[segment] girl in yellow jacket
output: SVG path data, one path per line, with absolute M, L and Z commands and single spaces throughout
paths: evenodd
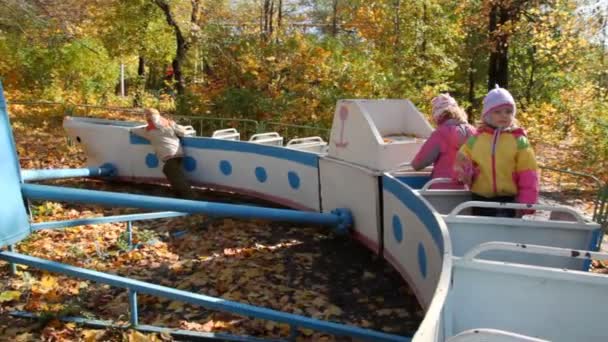
M 515 125 L 516 106 L 513 98 L 507 90 L 497 86 L 486 95 L 483 102 L 482 124 L 474 135 L 460 148 L 455 165 L 455 172 L 459 180 L 468 185 L 472 193 L 473 201 L 511 202 L 534 204 L 538 199 L 538 178 L 537 167 L 534 152 L 523 129 Z M 473 208 L 473 215 L 489 216 L 514 217 L 516 211 L 507 209 Z

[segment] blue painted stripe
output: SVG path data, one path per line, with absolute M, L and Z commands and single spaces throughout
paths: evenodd
M 595 252 L 600 250 L 600 242 L 603 238 L 602 229 L 600 228 L 592 230 L 592 233 L 589 245 L 587 249 L 590 251 L 595 251 Z
M 267 156 L 291 161 L 313 167 L 318 168 L 318 155 L 312 153 L 289 149 L 283 147 L 271 146 L 240 141 L 235 141 L 218 139 L 201 137 L 187 137 L 181 139 L 183 146 L 198 149 L 207 149 L 229 151 L 249 153 Z M 130 134 L 130 143 L 137 145 L 150 145 L 149 140 L 131 133 Z
M 429 232 L 439 249 L 442 255 L 444 252 L 444 243 L 439 222 L 431 210 L 413 191 L 410 187 L 389 176 L 383 176 L 383 188 L 392 194 L 397 198 L 413 213 L 418 216 L 418 217 Z
M 151 144 L 149 140 L 145 138 L 135 134 L 129 132 L 129 139 L 131 144 L 138 145 L 149 145 Z
M 267 156 L 287 160 L 317 168 L 318 166 L 318 155 L 311 153 L 279 147 L 257 144 L 248 142 L 234 141 L 218 139 L 198 137 L 194 138 L 189 137 L 182 140 L 182 146 L 200 149 L 208 149 L 229 151 L 249 153 Z
M 602 242 L 603 236 L 602 230 L 603 229 L 599 228 L 594 230 L 593 229 L 587 250 L 596 252 L 600 250 L 601 240 Z M 585 260 L 585 261 L 583 265 L 583 271 L 589 271 L 590 266 L 592 261 L 590 260 Z
M 139 293 L 151 295 L 201 306 L 209 309 L 225 311 L 245 316 L 250 316 L 285 323 L 292 325 L 342 336 L 349 336 L 359 339 L 374 341 L 395 341 L 410 342 L 411 338 L 325 321 L 320 320 L 251 305 L 176 289 L 91 270 L 64 264 L 16 253 L 4 251 L 0 253 L 0 259 L 15 263 L 22 264 L 48 271 L 55 272 L 131 290 Z
M 186 213 L 174 212 L 169 211 L 167 212 L 159 212 L 138 214 L 120 215 L 105 217 L 86 218 L 80 219 L 35 223 L 31 225 L 33 231 L 45 229 L 51 229 L 72 227 L 86 225 L 131 221 L 135 221 L 155 219 L 177 217 L 190 215 Z

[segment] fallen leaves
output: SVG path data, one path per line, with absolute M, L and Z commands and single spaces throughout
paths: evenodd
M 0 293 L 0 303 L 9 302 L 17 300 L 21 297 L 21 292 L 19 291 L 5 291 Z
M 40 230 L 17 246 L 18 251 L 34 256 L 82 267 L 121 275 L 157 284 L 291 313 L 378 329 L 382 328 L 384 321 L 398 319 L 390 315 L 380 316 L 368 304 L 378 305 L 387 296 L 404 311 L 411 314 L 414 328 L 422 318 L 414 313 L 420 308 L 393 269 L 373 266 L 371 254 L 351 241 L 334 237 L 322 228 L 279 225 L 257 220 L 246 221 L 208 218 L 202 215 L 133 222 L 134 249 L 130 250 L 125 242 L 126 223 L 99 224 L 55 230 Z M 127 294 L 125 290 L 55 274 L 45 273 L 32 268 L 19 267 L 17 276 L 10 276 L 5 263 L 0 274 L 6 281 L 0 283 L 0 312 L 25 309 L 43 315 L 42 327 L 32 320 L 22 320 L 8 316 L 1 318 L 7 325 L 0 328 L 0 334 L 19 340 L 72 341 L 147 341 L 170 340 L 168 334 L 151 334 L 113 329 L 92 329 L 59 321 L 60 317 L 74 315 L 128 324 L 129 312 Z M 288 337 L 292 328 L 287 324 L 257 319 L 211 310 L 177 301 L 140 294 L 138 298 L 140 323 L 207 332 L 224 332 L 278 338 Z M 40 111 L 14 116 L 16 139 L 23 168 L 80 167 L 84 166 L 84 156 L 75 145 L 67 145 L 61 127 L 62 116 Z M 138 210 L 44 201 L 32 203 L 34 221 L 42 222 L 134 213 Z M 152 185 L 111 184 L 92 180 L 58 180 L 50 183 L 75 187 L 168 196 L 167 187 Z M 299 340 L 332 341 L 335 336 L 299 328 Z M 223 201 L 235 201 L 234 197 L 219 193 L 212 193 Z M 10 326 L 15 322 L 23 322 L 24 327 Z M 42 122 L 39 115 L 48 115 Z M 408 334 L 411 330 L 396 333 Z

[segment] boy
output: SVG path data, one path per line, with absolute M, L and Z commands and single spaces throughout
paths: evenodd
M 153 147 L 159 159 L 164 163 L 163 172 L 170 183 L 172 188 L 179 197 L 187 199 L 194 199 L 190 184 L 186 178 L 182 168 L 183 154 L 183 150 L 180 143 L 179 137 L 187 134 L 186 130 L 182 126 L 178 125 L 173 121 L 162 117 L 156 108 L 146 108 L 144 111 L 147 123 L 146 127 L 133 128 L 130 132 L 149 140 Z

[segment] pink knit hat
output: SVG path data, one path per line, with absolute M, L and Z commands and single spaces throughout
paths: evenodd
M 483 101 L 482 119 L 486 122 L 486 115 L 495 110 L 503 107 L 508 106 L 512 107 L 514 117 L 516 112 L 516 105 L 514 100 L 511 94 L 507 90 L 496 85 L 496 88 L 488 92 L 486 96 Z
M 458 105 L 455 99 L 451 97 L 448 93 L 444 94 L 441 94 L 431 100 L 432 108 L 432 113 L 434 120 L 438 120 L 447 109 L 453 106 L 457 107 Z

